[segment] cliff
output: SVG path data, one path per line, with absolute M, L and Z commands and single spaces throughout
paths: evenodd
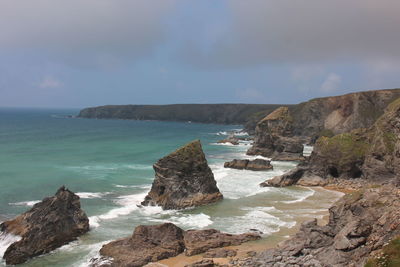
M 309 142 L 314 143 L 316 139 L 322 136 L 331 137 L 336 134 L 347 133 L 355 129 L 371 127 L 375 122 L 383 113 L 388 104 L 400 96 L 400 89 L 395 89 L 391 90 L 382 90 L 353 93 L 340 96 L 328 97 L 315 99 L 289 107 L 280 107 L 263 119 L 259 121 L 256 127 L 253 147 L 248 152 L 249 155 L 260 155 L 268 157 L 285 154 L 282 152 L 287 152 L 295 158 L 298 157 L 301 142 Z
M 258 120 L 281 105 L 267 104 L 175 104 L 173 105 L 111 105 L 86 108 L 80 111 L 78 117 L 85 118 L 110 119 L 154 120 L 167 121 L 189 121 L 203 123 L 238 124 L 248 124 L 247 129 L 254 129 Z

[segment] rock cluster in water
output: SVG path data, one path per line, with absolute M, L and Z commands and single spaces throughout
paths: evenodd
M 269 160 L 260 159 L 250 160 L 247 159 L 241 160 L 236 159 L 229 162 L 225 162 L 224 165 L 225 168 L 230 168 L 243 170 L 262 171 L 274 169 L 270 162 Z
M 43 199 L 40 203 L 35 204 L 32 209 L 18 216 L 12 220 L 3 222 L 0 226 L 0 231 L 4 234 L 11 234 L 20 237 L 19 241 L 12 243 L 5 252 L 3 257 L 7 264 L 20 264 L 28 260 L 33 257 L 47 253 L 76 239 L 81 235 L 89 231 L 89 222 L 88 218 L 80 206 L 79 196 L 73 193 L 64 187 L 61 187 L 54 196 Z
M 201 230 L 191 230 L 185 231 L 171 223 L 165 223 L 160 225 L 143 225 L 136 227 L 132 236 L 111 242 L 105 245 L 101 248 L 100 253 L 104 258 L 92 260 L 92 266 L 126 266 L 137 267 L 142 266 L 148 263 L 175 256 L 185 251 L 186 255 L 190 256 L 206 252 L 212 249 L 222 247 L 233 245 L 238 245 L 245 242 L 261 238 L 257 233 L 249 233 L 237 235 L 226 234 L 213 229 Z M 108 257 L 108 263 L 104 263 Z M 104 262 L 99 264 L 96 262 Z
M 157 161 L 153 166 L 155 173 L 155 178 L 150 191 L 141 205 L 158 205 L 166 209 L 180 209 L 212 203 L 222 199 L 223 197 L 218 188 L 212 172 L 208 165 L 199 140 L 196 140 L 182 147 L 165 157 Z

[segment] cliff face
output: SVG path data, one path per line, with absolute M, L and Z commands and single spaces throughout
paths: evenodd
M 156 173 L 155 178 L 150 191 L 141 205 L 157 205 L 161 206 L 165 209 L 179 209 L 212 203 L 222 199 L 223 197 L 218 188 L 212 172 L 208 165 L 199 140 L 196 140 L 186 145 L 174 152 L 161 159 L 153 166 Z
M 122 119 L 145 120 L 178 121 L 188 121 L 204 123 L 237 124 L 249 124 L 246 128 L 251 130 L 255 128 L 256 122 L 264 116 L 280 106 L 279 105 L 265 104 L 177 104 L 173 105 L 114 105 L 86 108 L 80 111 L 78 117 L 85 118 L 110 119 Z
M 384 90 L 355 93 L 340 96 L 315 99 L 290 107 L 282 107 L 277 109 L 259 122 L 255 130 L 255 135 L 253 147 L 247 153 L 251 155 L 262 155 L 267 157 L 271 157 L 276 153 L 282 154 L 286 149 L 289 154 L 299 153 L 301 141 L 309 141 L 314 142 L 319 136 L 332 136 L 336 134 L 346 133 L 359 128 L 367 128 L 373 125 L 374 123 L 383 113 L 388 104 L 400 96 L 400 89 Z M 292 138 L 297 136 L 297 140 Z

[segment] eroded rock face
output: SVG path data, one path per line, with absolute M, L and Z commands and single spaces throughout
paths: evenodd
M 252 147 L 247 152 L 248 155 L 261 155 L 265 157 L 280 158 L 298 158 L 302 156 L 303 148 L 303 142 L 301 139 L 293 137 L 293 119 L 288 108 L 289 107 L 280 107 L 274 111 L 258 123 L 256 127 L 254 142 Z
M 237 235 L 226 234 L 213 229 L 201 230 L 191 230 L 185 231 L 171 223 L 163 223 L 165 224 L 148 226 L 142 225 L 137 227 L 131 237 L 118 240 L 109 243 L 103 246 L 100 253 L 103 258 L 99 259 L 92 259 L 92 266 L 119 266 L 137 267 L 145 265 L 150 262 L 154 262 L 163 259 L 176 256 L 185 250 L 188 256 L 199 254 L 217 248 L 233 245 L 238 245 L 245 242 L 261 238 L 257 233 L 249 233 Z M 209 251 L 212 254 L 222 255 L 221 252 Z M 225 255 L 233 255 L 231 251 L 226 251 Z
M 79 197 L 64 187 L 61 187 L 54 196 L 43 199 L 43 201 L 34 205 L 33 208 L 12 220 L 3 222 L 0 226 L 0 231 L 6 234 L 11 234 L 22 237 L 20 240 L 10 245 L 5 252 L 3 257 L 7 264 L 19 264 L 24 262 L 33 257 L 47 253 L 76 239 L 81 235 L 89 231 L 89 222 L 88 218 L 80 206 L 80 202 Z
M 224 139 L 218 141 L 218 143 L 222 144 L 226 144 L 239 145 L 239 138 L 237 138 L 233 136 L 229 136 L 228 138 Z
M 184 231 L 180 228 L 171 223 L 166 223 L 159 225 L 145 226 L 143 225 L 136 227 L 132 236 L 131 237 L 118 240 L 108 243 L 101 248 L 100 253 L 103 256 L 112 258 L 107 266 L 124 266 L 137 267 L 142 266 L 148 263 L 175 256 L 183 252 L 185 247 L 184 245 L 183 238 Z
M 161 206 L 165 209 L 179 209 L 213 203 L 224 198 L 217 187 L 212 171 L 208 165 L 199 140 L 196 140 L 186 145 L 167 156 L 161 159 L 153 165 L 155 172 L 155 178 L 150 191 L 141 205 L 157 205 Z
M 269 170 L 273 169 L 273 166 L 271 165 L 269 160 L 258 159 L 252 160 L 245 159 L 243 160 L 239 160 L 235 159 L 235 160 L 229 162 L 225 162 L 224 167 L 227 168 L 239 169 L 243 170 L 243 169 L 255 171 L 262 171 Z
M 217 230 L 213 229 L 209 229 L 205 230 L 189 230 L 185 232 L 184 236 L 184 240 L 186 248 L 185 255 L 190 256 L 202 253 L 214 248 L 216 248 L 234 245 L 238 245 L 242 243 L 254 240 L 261 239 L 260 235 L 256 233 L 246 233 L 238 235 L 223 233 Z
M 330 210 L 329 223 L 325 226 L 319 226 L 315 220 L 304 223 L 298 233 L 292 238 L 283 243 L 277 248 L 260 253 L 252 258 L 240 263 L 235 266 L 276 266 L 319 266 L 363 266 L 370 255 L 382 248 L 385 243 L 400 235 L 400 190 L 392 186 L 386 186 L 355 192 L 345 196 L 337 202 Z

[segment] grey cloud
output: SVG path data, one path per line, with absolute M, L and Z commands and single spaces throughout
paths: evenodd
M 120 0 L 116 1 L 102 0 L 71 0 L 65 1 L 43 0 L 30 0 L 28 1 L 0 1 L 0 49 L 7 51 L 33 52 L 51 55 L 73 63 L 79 63 L 85 65 L 101 65 L 106 66 L 116 64 L 121 60 L 134 60 L 149 54 L 165 37 L 165 19 L 174 4 L 174 0 Z
M 367 61 L 381 60 L 387 58 L 400 60 L 400 17 L 398 13 L 400 9 L 400 0 L 337 0 L 333 1 L 311 0 L 232 0 L 227 2 L 230 10 L 231 22 L 230 27 L 221 35 L 210 41 L 215 45 L 206 49 L 192 41 L 187 41 L 183 46 L 183 58 L 188 63 L 205 67 L 239 67 L 270 63 L 314 63 L 330 61 L 331 62 Z

